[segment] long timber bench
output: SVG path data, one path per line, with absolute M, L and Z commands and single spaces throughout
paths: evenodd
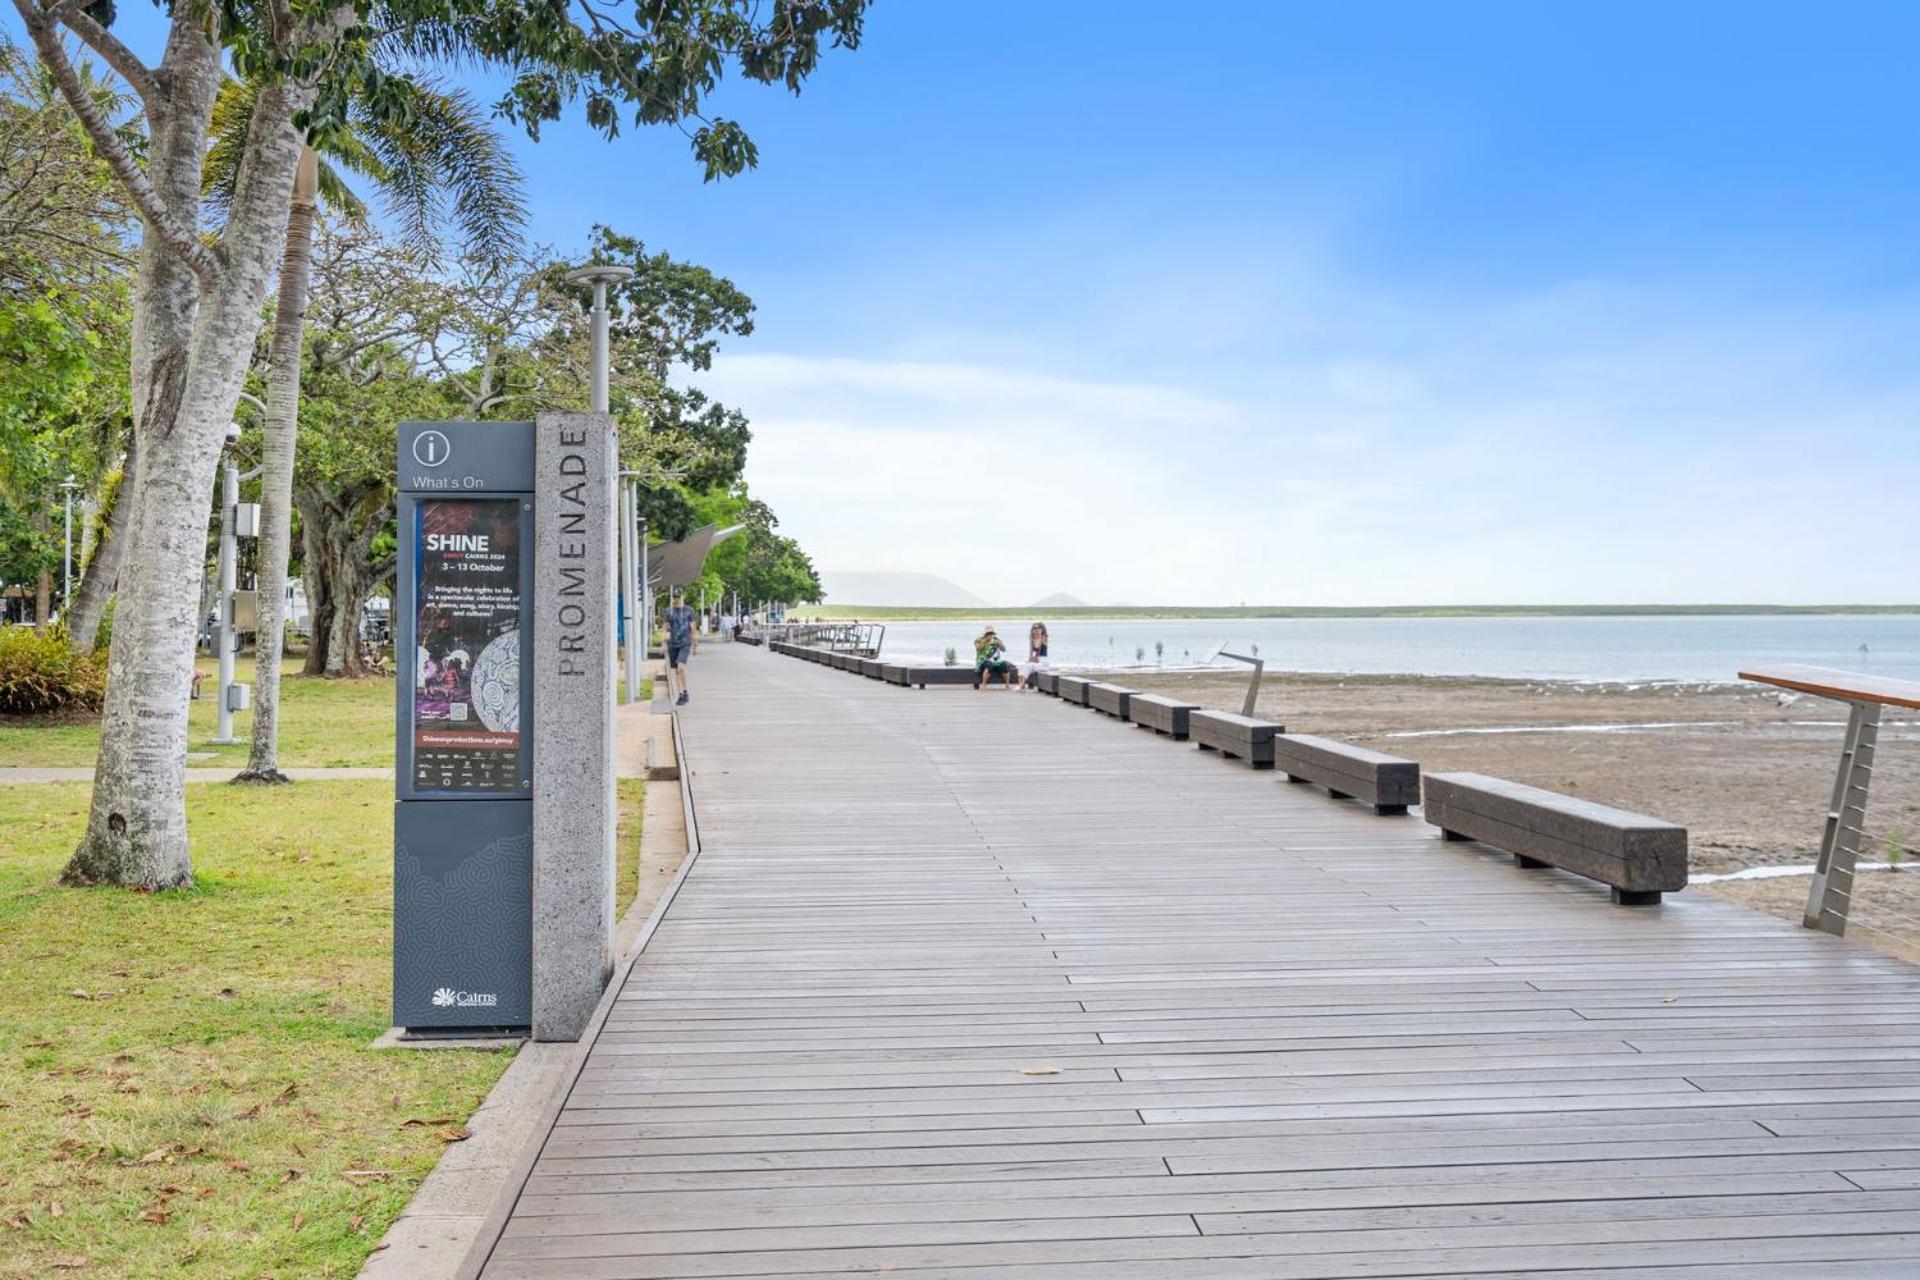
M 1188 713 L 1189 737 L 1200 749 L 1217 751 L 1225 757 L 1244 760 L 1252 769 L 1271 768 L 1274 762 L 1274 736 L 1285 731 L 1283 726 L 1224 711 L 1196 709 Z
M 1324 785 L 1334 798 L 1355 798 L 1374 807 L 1379 814 L 1401 814 L 1420 801 L 1420 769 L 1417 762 L 1311 734 L 1276 734 L 1273 743 L 1275 769 L 1285 772 L 1288 782 Z
M 1657 905 L 1663 893 L 1684 889 L 1688 879 L 1688 834 L 1684 826 L 1478 773 L 1443 773 L 1426 775 L 1424 813 L 1426 821 L 1440 828 L 1446 839 L 1479 841 L 1512 854 L 1521 868 L 1555 867 L 1607 884 L 1616 904 Z
M 1083 677 L 1062 675 L 1057 678 L 1056 687 L 1058 696 L 1064 701 L 1083 706 L 1088 705 L 1087 690 L 1092 681 Z
M 1099 712 L 1123 721 L 1129 718 L 1129 704 L 1136 691 L 1110 682 L 1095 681 L 1088 684 L 1086 691 L 1087 705 Z
M 879 679 L 881 663 L 876 659 L 863 657 L 857 658 L 855 668 L 859 674 L 868 678 Z
M 1050 670 L 1041 670 L 1035 674 L 1034 681 L 1037 688 L 1043 693 L 1054 696 L 1058 696 L 1058 673 Z
M 1160 695 L 1139 693 L 1135 692 L 1129 701 L 1128 717 L 1136 726 L 1181 741 L 1187 740 L 1189 733 L 1189 715 L 1199 709 L 1199 705 Z

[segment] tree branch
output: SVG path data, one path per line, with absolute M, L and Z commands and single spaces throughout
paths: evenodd
M 58 30 L 30 0 L 13 0 L 42 60 L 99 153 L 119 181 L 145 223 L 191 269 L 203 288 L 213 288 L 223 273 L 217 256 L 200 240 L 193 227 L 181 221 L 166 204 L 82 82 L 63 45 Z
M 61 15 L 60 20 L 101 57 L 140 97 L 149 120 L 155 118 L 158 89 L 153 74 L 130 49 L 109 31 L 81 10 L 76 9 Z

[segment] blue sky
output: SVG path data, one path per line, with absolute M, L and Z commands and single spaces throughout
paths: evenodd
M 801 97 L 742 83 L 716 104 L 750 126 L 763 162 L 744 178 L 704 185 L 680 135 L 664 130 L 605 143 L 576 122 L 521 147 L 540 240 L 566 247 L 600 220 L 729 275 L 759 302 L 758 328 L 701 380 L 756 421 L 751 481 L 825 568 L 933 571 L 1005 604 L 1064 589 L 1091 600 L 1307 603 L 1920 600 L 1920 373 L 1920 175 L 1911 59 L 1920 11 L 1902 5 L 1160 4 L 879 0 L 861 51 L 828 57 Z

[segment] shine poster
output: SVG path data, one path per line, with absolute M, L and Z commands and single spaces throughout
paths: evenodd
M 522 523 L 517 500 L 469 499 L 424 499 L 416 506 L 415 555 L 415 692 L 413 708 L 413 784 L 417 789 L 465 792 L 516 792 L 521 790 L 520 651 Z

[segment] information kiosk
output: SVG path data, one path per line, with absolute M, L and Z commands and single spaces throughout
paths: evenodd
M 522 1031 L 532 1025 L 533 744 L 532 681 L 522 679 L 522 654 L 532 643 L 535 424 L 513 423 L 405 423 L 398 429 L 398 566 L 394 615 L 397 691 L 393 1002 L 395 1025 L 415 1034 Z

